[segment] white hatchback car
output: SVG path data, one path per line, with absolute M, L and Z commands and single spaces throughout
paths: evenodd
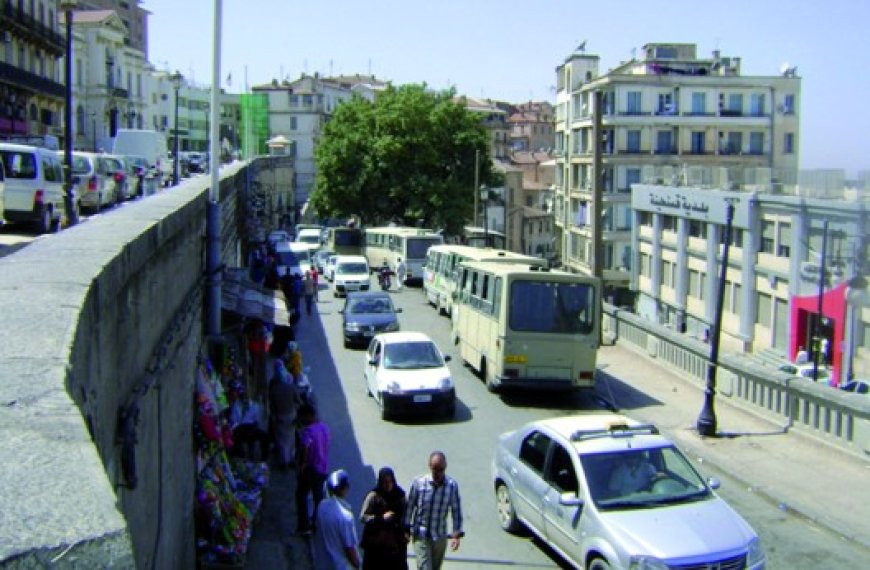
M 705 481 L 673 443 L 659 433 L 655 426 L 641 424 L 624 416 L 611 414 L 587 414 L 539 420 L 500 436 L 491 467 L 498 515 L 503 530 L 514 532 L 525 526 L 574 566 L 591 570 L 662 570 L 684 568 L 763 570 L 767 561 L 758 537 L 748 523 L 712 490 L 720 485 L 713 479 Z
M 365 369 L 364 376 L 368 393 L 376 399 L 381 408 L 382 420 L 398 414 L 425 411 L 441 412 L 450 419 L 454 416 L 456 403 L 455 386 L 446 363 L 450 361 L 450 355 L 444 355 L 433 341 L 426 334 L 419 332 L 391 332 L 377 335 L 372 339 L 365 356 Z
M 333 295 L 336 297 L 355 291 L 368 291 L 370 288 L 370 270 L 365 256 L 350 256 L 339 255 L 336 260 L 333 272 Z

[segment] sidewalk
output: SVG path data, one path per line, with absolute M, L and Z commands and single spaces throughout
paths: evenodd
M 655 424 L 693 458 L 708 462 L 732 476 L 759 495 L 863 546 L 870 546 L 870 463 L 797 432 L 785 433 L 781 427 L 739 408 L 720 395 L 715 401 L 719 438 L 702 438 L 694 428 L 704 400 L 703 387 L 664 368 L 654 359 L 622 345 L 601 347 L 598 364 L 601 374 L 598 391 L 600 395 L 610 400 L 609 384 L 616 391 L 616 383 L 624 384 L 638 393 L 614 404 L 626 415 Z

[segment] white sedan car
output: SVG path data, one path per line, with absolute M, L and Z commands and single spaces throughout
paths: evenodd
M 448 419 L 454 416 L 456 399 L 454 383 L 446 364 L 450 359 L 449 355 L 445 356 L 428 336 L 420 332 L 392 332 L 377 335 L 373 338 L 365 355 L 365 371 L 364 375 L 368 393 L 375 398 L 381 408 L 382 418 L 386 420 L 395 415 L 416 413 L 422 411 L 442 412 Z

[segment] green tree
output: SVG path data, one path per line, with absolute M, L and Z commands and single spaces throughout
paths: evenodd
M 315 152 L 317 175 L 310 201 L 317 215 L 325 217 L 346 217 L 357 213 L 365 225 L 379 225 L 393 221 L 403 224 L 445 229 L 449 233 L 458 233 L 472 217 L 476 151 L 479 158 L 479 184 L 488 183 L 492 177 L 491 164 L 488 157 L 488 137 L 479 117 L 453 99 L 453 91 L 435 93 L 428 91 L 424 85 L 406 85 L 397 88 L 389 87 L 370 102 L 358 96 L 339 106 L 324 130 Z

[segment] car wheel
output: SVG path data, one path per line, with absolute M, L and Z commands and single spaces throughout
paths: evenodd
M 344 348 L 350 348 L 351 344 L 350 343 L 347 339 L 344 339 L 343 344 Z
M 51 231 L 52 223 L 52 213 L 49 208 L 43 208 L 38 221 L 37 219 L 37 232 L 41 234 Z
M 364 374 L 363 378 L 366 394 L 369 397 L 373 397 L 373 395 L 368 383 L 366 376 Z
M 383 393 L 381 393 L 379 398 L 379 402 L 381 409 L 381 419 L 385 421 L 389 420 L 391 416 L 384 402 Z
M 591 562 L 589 566 L 589 570 L 610 570 L 611 567 L 607 561 L 601 558 L 594 558 Z
M 508 532 L 514 533 L 520 530 L 521 524 L 516 515 L 509 490 L 505 484 L 499 483 L 496 489 L 496 508 L 501 528 Z

